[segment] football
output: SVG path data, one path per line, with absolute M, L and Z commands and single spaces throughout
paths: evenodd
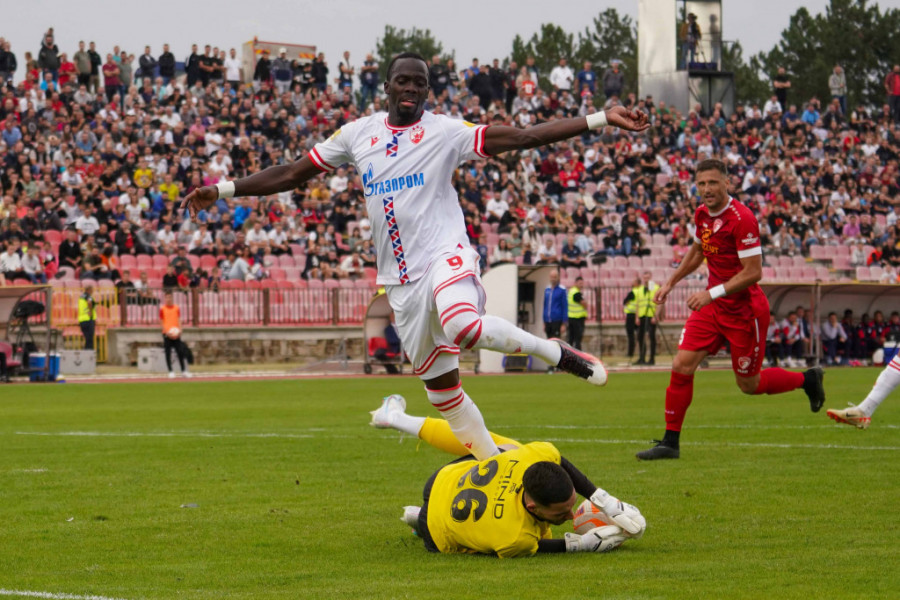
M 171 327 L 167 332 L 167 336 L 172 339 L 176 339 L 180 336 L 181 330 L 177 327 Z
M 607 515 L 594 505 L 589 500 L 585 500 L 578 508 L 574 514 L 574 518 L 573 525 L 575 533 L 584 534 L 594 528 L 614 524 L 610 521 L 607 521 Z

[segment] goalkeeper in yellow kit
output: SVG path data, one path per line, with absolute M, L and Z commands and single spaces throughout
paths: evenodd
M 379 428 L 391 428 L 416 436 L 433 446 L 461 457 L 436 471 L 425 484 L 422 507 L 406 506 L 403 520 L 417 531 L 428 550 L 433 552 L 495 554 L 502 558 L 530 556 L 536 553 L 567 552 L 605 552 L 616 548 L 629 538 L 639 538 L 647 526 L 638 508 L 620 501 L 598 487 L 563 457 L 551 443 L 541 442 L 525 444 L 490 433 L 502 453 L 478 462 L 455 437 L 445 420 L 407 415 L 405 401 L 399 394 L 385 397 L 380 408 L 372 412 L 372 425 Z M 595 528 L 583 535 L 567 532 L 564 538 L 550 539 L 550 526 L 562 524 L 572 519 L 578 495 L 587 498 L 605 514 L 608 525 Z

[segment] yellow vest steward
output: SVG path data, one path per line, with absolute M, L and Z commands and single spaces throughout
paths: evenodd
M 576 294 L 580 292 L 579 288 L 573 286 L 568 289 L 568 319 L 583 318 L 587 318 L 587 312 L 585 308 L 581 303 L 577 303 L 574 298 Z
M 652 300 L 655 290 L 659 287 L 652 282 L 648 285 L 646 293 L 643 285 L 633 289 L 635 295 L 637 314 L 638 317 L 651 317 L 655 316 L 656 310 L 656 305 Z
M 92 320 L 96 320 L 96 305 L 92 310 L 88 302 L 84 296 L 80 296 L 78 302 L 78 321 L 79 323 Z
M 638 295 L 637 288 L 632 288 L 631 292 L 633 293 L 634 298 L 627 303 L 624 307 L 624 314 L 636 314 L 637 310 L 637 300 Z
M 474 460 L 447 465 L 440 470 L 433 485 L 427 512 L 427 525 L 437 548 L 443 553 L 469 553 L 496 554 L 503 559 L 536 554 L 539 540 L 550 536 L 550 524 L 538 520 L 525 509 L 522 500 L 524 471 L 533 464 L 542 461 L 560 463 L 560 453 L 551 443 L 535 442 L 479 462 Z

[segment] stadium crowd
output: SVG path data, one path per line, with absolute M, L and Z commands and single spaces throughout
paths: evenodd
M 351 166 L 289 193 L 258 199 L 224 199 L 200 215 L 199 227 L 184 217 L 178 203 L 191 190 L 299 158 L 347 122 L 384 108 L 378 64 L 371 55 L 354 65 L 347 52 L 333 69 L 322 54 L 306 64 L 289 56 L 283 47 L 276 58 L 261 53 L 253 73 L 245 73 L 234 49 L 194 46 L 181 71 L 167 44 L 157 56 L 148 45 L 139 57 L 117 46 L 102 56 L 91 41 L 70 54 L 57 48 L 50 29 L 36 54 L 24 52 L 24 78 L 16 81 L 17 51 L 0 38 L 0 244 L 0 283 L 23 279 L 42 282 L 54 277 L 119 280 L 123 271 L 137 268 L 148 285 L 215 287 L 220 280 L 294 276 L 306 279 L 373 278 L 375 260 L 364 197 Z M 900 265 L 900 167 L 900 66 L 885 77 L 886 105 L 848 109 L 839 66 L 829 80 L 832 98 L 793 98 L 787 74 L 779 72 L 772 98 L 763 105 L 738 106 L 730 115 L 719 105 L 707 114 L 698 104 L 685 115 L 650 97 L 637 98 L 617 64 L 597 71 L 589 61 L 572 69 L 563 58 L 550 73 L 537 73 L 531 57 L 524 64 L 474 61 L 464 68 L 435 56 L 430 62 L 430 110 L 473 122 L 525 127 L 567 115 L 585 115 L 596 106 L 627 105 L 649 113 L 653 127 L 638 135 L 609 128 L 551 146 L 472 162 L 459 170 L 456 183 L 470 238 L 486 269 L 495 262 L 552 263 L 574 268 L 612 262 L 615 257 L 662 256 L 666 266 L 675 266 L 691 244 L 696 193 L 692 185 L 692 167 L 705 157 L 721 157 L 729 166 L 733 193 L 759 215 L 767 264 L 777 266 L 784 256 L 819 260 L 835 278 L 859 276 L 856 267 L 872 267 L 867 277 L 896 284 Z

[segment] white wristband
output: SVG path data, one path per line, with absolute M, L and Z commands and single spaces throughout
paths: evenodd
M 227 181 L 227 182 L 215 184 L 218 191 L 218 198 L 232 198 L 235 193 L 235 185 L 233 181 Z
M 712 300 L 717 299 L 726 295 L 726 292 L 723 284 L 720 284 L 711 288 L 710 288 L 709 292 Z
M 586 119 L 589 130 L 595 130 L 606 126 L 608 122 L 605 111 L 599 111 L 586 116 Z

